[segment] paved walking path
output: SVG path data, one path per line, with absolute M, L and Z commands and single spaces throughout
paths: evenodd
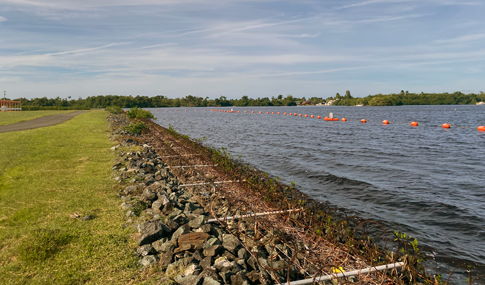
M 56 114 L 42 117 L 30 120 L 12 124 L 0 126 L 0 133 L 7 132 L 26 130 L 44 127 L 56 125 L 65 122 L 82 113 L 89 112 L 87 111 L 76 111 L 76 112 L 61 114 Z

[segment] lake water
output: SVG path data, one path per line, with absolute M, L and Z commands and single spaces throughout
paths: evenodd
M 454 266 L 464 261 L 476 262 L 478 272 L 485 273 L 485 132 L 476 131 L 479 125 L 485 125 L 485 106 L 462 106 L 341 107 L 232 107 L 237 113 L 210 112 L 211 107 L 203 108 L 167 108 L 149 109 L 159 118 L 155 121 L 166 128 L 170 124 L 179 132 L 194 138 L 206 137 L 208 145 L 227 148 L 235 157 L 241 155 L 243 160 L 272 175 L 280 177 L 284 183 L 296 182 L 297 189 L 320 201 L 326 201 L 351 213 L 383 223 L 388 231 L 398 230 L 415 237 L 426 250 L 436 255 L 440 272 L 450 272 Z M 347 122 L 327 122 L 315 118 L 327 116 L 331 112 L 338 118 L 347 117 Z M 295 116 L 276 115 L 281 112 L 315 115 L 314 119 Z M 465 280 L 464 270 L 458 270 L 457 279 Z M 419 127 L 410 127 L 410 121 L 418 121 Z M 440 128 L 443 123 L 452 124 L 450 129 Z M 390 125 L 383 125 L 382 120 L 390 120 Z M 368 119 L 365 125 L 359 121 L 363 118 Z M 275 116 L 265 112 L 275 112 Z M 232 108 L 215 108 L 228 110 Z

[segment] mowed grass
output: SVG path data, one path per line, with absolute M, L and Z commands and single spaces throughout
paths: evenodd
M 113 188 L 114 182 L 111 178 L 111 171 L 114 155 L 110 149 L 109 130 L 105 119 L 106 113 L 102 111 L 93 111 L 78 116 L 67 122 L 55 126 L 19 132 L 0 133 L 0 284 L 125 284 L 141 282 L 140 269 L 137 263 L 138 258 L 134 254 L 135 245 L 130 236 L 135 231 L 129 227 L 123 230 L 123 219 L 120 207 L 121 202 Z M 76 211 L 83 215 L 91 215 L 95 218 L 85 222 L 68 216 Z
M 16 123 L 33 119 L 45 116 L 62 113 L 66 113 L 75 112 L 70 110 L 66 111 L 49 110 L 47 111 L 31 111 L 9 112 L 0 112 L 0 125 L 6 125 Z

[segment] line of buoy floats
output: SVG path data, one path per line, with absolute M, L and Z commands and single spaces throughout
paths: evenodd
M 323 118 L 324 121 L 341 121 L 345 122 L 348 120 L 345 118 L 333 118 L 333 114 L 331 112 L 330 115 Z M 305 114 L 289 113 L 290 116 L 308 117 L 312 118 L 321 119 L 321 116 L 317 116 Z M 229 110 L 213 109 L 210 110 L 214 112 L 237 113 L 241 113 L 241 111 L 234 111 L 233 109 Z M 441 128 L 448 129 L 452 126 L 448 123 L 444 123 Z M 417 121 L 412 121 L 410 124 L 411 126 L 416 127 L 419 125 Z M 485 132 L 485 126 L 478 126 L 478 131 Z M 387 120 L 383 120 L 383 125 L 388 125 L 391 123 Z M 361 119 L 360 122 L 363 123 L 367 123 L 367 119 Z M 276 113 L 267 111 L 266 114 L 270 114 L 274 115 Z M 288 115 L 288 113 L 284 111 L 283 115 Z M 255 111 L 251 111 L 251 115 L 255 113 Z M 282 112 L 277 112 L 276 114 L 280 115 L 281 113 Z M 165 111 L 166 113 L 170 110 L 166 109 Z M 262 111 L 259 111 L 259 114 L 262 114 Z M 245 114 L 249 111 L 244 111 Z M 186 109 L 184 109 L 184 111 L 189 111 Z M 176 112 L 179 109 L 175 109 Z M 195 112 L 198 109 L 194 109 Z M 207 109 L 203 109 L 204 112 Z M 158 109 L 155 111 L 158 112 Z

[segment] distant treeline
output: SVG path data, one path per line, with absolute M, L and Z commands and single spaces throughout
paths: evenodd
M 185 97 L 172 99 L 160 95 L 151 97 L 145 96 L 135 96 L 101 95 L 78 99 L 64 98 L 54 98 L 14 99 L 22 101 L 22 108 L 25 110 L 33 110 L 48 109 L 52 110 L 81 109 L 103 108 L 111 106 L 118 106 L 124 108 L 140 107 L 145 108 L 170 107 L 201 107 L 242 106 L 295 106 L 299 104 L 313 105 L 328 102 L 334 100 L 333 105 L 338 105 L 351 106 L 360 104 L 371 106 L 423 105 L 439 105 L 472 104 L 479 102 L 485 101 L 485 93 L 481 92 L 478 94 L 466 94 L 459 92 L 451 93 L 410 93 L 406 91 L 402 91 L 397 94 L 390 94 L 386 95 L 380 94 L 359 98 L 353 98 L 349 91 L 347 91 L 343 97 L 338 92 L 335 97 L 324 98 L 314 97 L 307 99 L 305 97 L 299 98 L 289 95 L 286 96 L 280 95 L 270 98 L 266 97 L 254 99 L 244 95 L 241 99 L 228 99 L 224 96 L 214 99 L 205 98 L 189 95 Z
M 348 92 L 345 96 L 341 96 L 337 93 L 336 97 L 326 99 L 339 99 L 333 103 L 334 105 L 347 106 L 351 106 L 360 104 L 366 106 L 388 106 L 411 105 L 447 105 L 470 104 L 474 104 L 485 101 L 485 93 L 481 92 L 478 94 L 470 93 L 472 94 L 465 94 L 461 92 L 449 93 L 410 93 L 406 91 L 399 92 L 401 93 L 384 95 L 382 94 L 372 95 L 362 98 L 354 98 Z

